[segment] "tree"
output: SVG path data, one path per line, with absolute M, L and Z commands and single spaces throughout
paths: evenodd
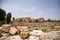
M 4 21 L 5 19 L 6 14 L 5 10 L 1 9 L 0 10 L 0 21 Z
M 54 22 L 55 21 L 50 19 L 50 18 L 46 21 L 50 22 Z
M 35 22 L 38 22 L 38 19 L 35 19 Z
M 10 12 L 7 14 L 7 23 L 10 23 L 12 15 Z
M 51 21 L 50 17 L 48 20 L 49 21 Z
M 13 17 L 13 20 L 15 20 L 15 17 Z

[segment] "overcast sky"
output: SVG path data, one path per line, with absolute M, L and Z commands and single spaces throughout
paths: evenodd
M 58 0 L 0 0 L 0 8 L 4 9 L 7 13 L 10 12 L 11 12 L 13 17 L 28 17 L 37 18 L 42 17 L 46 19 L 50 18 L 53 19 L 60 19 L 60 2 L 59 4 L 60 1 Z

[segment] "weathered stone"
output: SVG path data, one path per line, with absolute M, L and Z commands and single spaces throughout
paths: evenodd
M 3 40 L 10 36 L 9 33 L 3 33 L 1 34 L 2 36 L 1 35 L 0 40 Z
M 60 26 L 54 26 L 55 28 L 59 28 Z
M 29 36 L 28 32 L 21 32 L 20 35 L 22 39 L 24 39 L 28 37 Z
M 1 38 L 3 36 L 1 32 L 0 35 Z
M 54 39 L 58 37 L 58 35 L 56 31 L 52 31 L 47 34 L 49 37 L 50 38 Z
M 28 37 L 29 35 L 29 31 L 27 27 L 21 27 L 20 30 L 20 34 L 21 38 L 25 38 L 24 39 Z
M 17 27 L 15 26 L 19 26 L 21 25 L 17 22 L 15 22 L 11 25 L 13 26 Z
M 33 30 L 31 33 L 30 31 L 30 35 L 40 36 L 44 34 L 41 30 Z
M 16 26 L 17 29 L 20 30 L 20 26 Z
M 22 40 L 20 36 L 18 35 L 14 35 L 16 36 L 11 36 L 5 39 L 6 40 Z
M 43 36 L 45 34 L 41 30 L 34 30 L 32 32 L 30 32 L 30 36 L 32 36 L 32 38 L 29 39 L 32 40 L 33 39 L 33 40 L 38 40 L 39 39 L 39 40 L 42 40 L 41 36 Z M 34 39 L 35 37 L 36 39 Z M 37 39 L 37 38 L 39 38 Z
M 39 40 L 39 37 L 33 36 L 31 36 L 30 35 L 29 40 Z
M 18 30 L 14 27 L 10 27 L 10 29 L 9 33 L 13 35 L 17 33 L 15 32 L 18 32 Z
M 2 28 L 3 27 L 0 27 L 0 31 Z
M 1 30 L 5 32 L 9 32 L 11 25 L 6 24 L 2 26 Z
M 60 35 L 59 37 L 60 34 L 57 34 L 58 31 L 50 31 L 52 32 L 45 33 L 41 36 L 39 37 L 43 40 L 43 39 L 46 40 L 48 39 L 49 40 L 56 40 L 60 39 Z
M 20 29 L 21 32 L 28 32 L 29 31 L 27 26 L 21 26 Z
M 60 26 L 55 26 L 53 27 L 57 30 L 60 30 Z

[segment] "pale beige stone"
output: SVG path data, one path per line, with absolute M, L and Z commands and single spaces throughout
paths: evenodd
M 20 34 L 21 38 L 25 38 L 24 39 L 28 37 L 29 35 L 29 31 L 27 27 L 25 26 L 24 26 L 20 28 Z
M 6 24 L 2 26 L 1 30 L 5 32 L 9 32 L 11 25 Z
M 16 36 L 11 36 L 5 39 L 6 40 L 22 40 L 20 36 L 18 35 L 14 35 Z
M 30 31 L 30 35 L 40 36 L 44 34 L 41 30 L 33 30 L 31 33 Z
M 13 35 L 17 33 L 15 32 L 18 32 L 18 30 L 14 27 L 10 27 L 10 29 L 9 33 Z
M 3 40 L 10 36 L 9 33 L 3 33 L 1 34 L 2 36 L 1 35 L 0 40 Z
M 33 36 L 31 36 L 30 35 L 29 40 L 39 40 L 39 37 Z

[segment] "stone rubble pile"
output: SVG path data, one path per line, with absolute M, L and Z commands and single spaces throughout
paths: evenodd
M 4 40 L 22 40 L 20 36 L 18 35 L 14 35 L 16 36 L 11 36 Z
M 17 33 L 19 31 L 14 27 L 10 27 L 10 29 L 9 33 L 13 35 Z
M 20 34 L 21 38 L 25 39 L 26 38 L 29 36 L 29 31 L 27 27 L 24 26 L 20 28 Z
M 28 26 L 13 26 L 9 24 L 10 25 L 6 24 L 0 27 L 0 40 L 60 40 L 60 31 L 55 31 L 47 32 L 47 33 L 40 31 L 42 30 L 38 30 L 28 31 L 30 30 L 26 27 Z
M 7 25 L 3 25 L 1 28 L 1 30 L 5 32 L 9 32 L 11 25 L 5 24 Z

